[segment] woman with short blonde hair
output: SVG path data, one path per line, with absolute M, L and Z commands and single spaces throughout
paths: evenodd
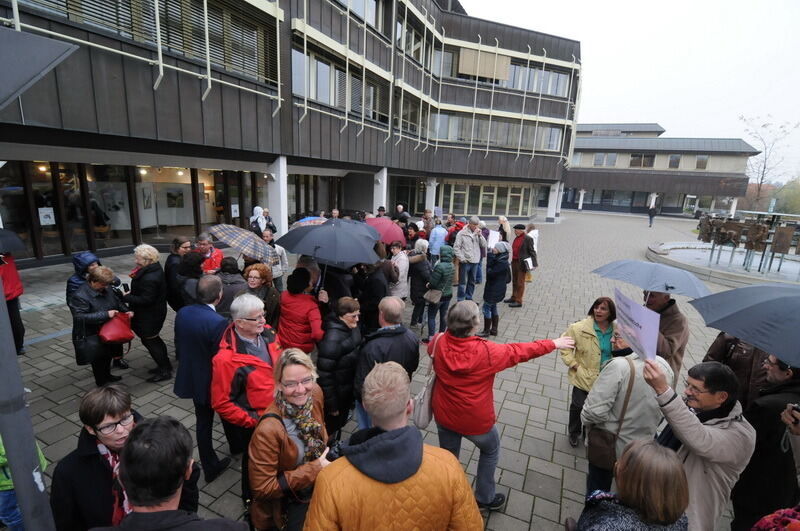
M 270 529 L 277 528 L 295 530 L 302 529 L 317 474 L 330 462 L 326 459 L 328 435 L 324 423 L 323 393 L 316 383 L 316 370 L 310 357 L 300 349 L 290 348 L 283 352 L 274 367 L 275 387 L 275 400 L 266 410 L 256 427 L 249 444 L 249 478 L 252 495 L 251 518 L 253 526 L 257 529 Z
M 633 530 L 653 529 L 656 525 L 662 531 L 676 531 L 688 529 L 688 521 L 685 512 L 689 502 L 688 482 L 682 463 L 674 451 L 657 443 L 654 439 L 632 441 L 628 444 L 614 467 L 614 473 L 617 484 L 617 495 L 602 491 L 596 491 L 587 498 L 585 508 L 577 525 L 578 530 L 628 529 Z
M 141 259 L 142 263 L 148 265 L 159 261 L 160 255 L 157 249 L 151 245 L 145 244 L 141 244 L 134 248 L 134 256 Z

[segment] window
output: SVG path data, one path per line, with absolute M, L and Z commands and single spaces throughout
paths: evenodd
M 579 152 L 574 152 L 572 157 L 572 161 L 571 165 L 574 166 L 580 166 L 581 162 L 581 153 Z
M 316 100 L 326 104 L 331 104 L 331 65 L 327 62 L 314 57 L 314 61 L 316 64 L 316 83 L 315 87 L 317 92 L 313 95 Z
M 453 67 L 454 63 L 454 54 L 452 51 L 444 50 L 444 51 L 434 49 L 432 56 L 431 72 L 435 75 L 441 77 L 454 77 Z
M 700 169 L 704 170 L 707 169 L 708 162 L 709 158 L 709 155 L 697 155 L 696 160 L 696 169 Z
M 597 167 L 598 166 L 603 166 L 605 162 L 605 153 L 595 153 L 594 156 L 594 160 L 593 165 Z
M 672 154 L 670 155 L 669 156 L 669 160 L 668 167 L 672 169 L 676 169 L 680 167 L 681 155 L 679 154 Z
M 306 75 L 307 69 L 306 64 L 307 58 L 302 51 L 296 49 L 292 49 L 292 88 L 293 94 L 301 97 L 305 96 L 306 86 Z
M 651 154 L 633 153 L 630 156 L 630 163 L 629 167 L 634 168 L 642 167 L 643 168 L 652 168 L 654 165 L 655 155 Z

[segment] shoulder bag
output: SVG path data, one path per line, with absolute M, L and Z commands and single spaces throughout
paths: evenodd
M 432 349 L 432 354 L 429 367 L 428 378 L 424 387 L 414 398 L 414 408 L 412 414 L 412 422 L 420 429 L 425 429 L 430 423 L 433 417 L 432 404 L 432 392 L 436 377 L 435 371 L 433 369 L 433 363 L 436 353 L 436 347 L 443 333 L 439 333 L 436 337 Z
M 93 362 L 99 354 L 103 351 L 104 347 L 98 335 L 86 335 L 86 329 L 85 320 L 81 319 L 82 335 L 73 339 L 73 344 L 75 352 L 77 365 L 81 366 L 89 364 Z
M 441 300 L 442 294 L 442 290 L 434 289 L 429 289 L 423 294 L 423 299 L 427 302 L 431 304 L 438 304 Z
M 624 422 L 625 416 L 631 396 L 634 380 L 636 376 L 634 364 L 629 358 L 626 358 L 630 369 L 630 375 L 626 393 L 616 433 L 613 433 L 607 430 L 593 426 L 588 430 L 587 455 L 587 459 L 592 465 L 605 470 L 611 471 L 617 459 L 616 452 L 616 442 Z

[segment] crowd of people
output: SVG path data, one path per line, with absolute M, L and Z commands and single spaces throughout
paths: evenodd
M 250 226 L 273 251 L 265 261 L 246 260 L 242 271 L 236 258 L 224 256 L 206 232 L 194 240 L 177 237 L 162 269 L 157 249 L 145 244 L 134 248 L 129 287 L 89 251 L 74 255 L 75 274 L 67 281 L 67 301 L 73 316 L 73 341 L 78 365 L 90 365 L 97 387 L 86 393 L 79 406 L 80 431 L 77 449 L 59 461 L 52 476 L 51 501 L 57 529 L 258 529 L 366 529 L 370 528 L 483 529 L 480 511 L 500 510 L 507 497 L 496 489 L 495 473 L 501 451 L 492 390 L 497 372 L 558 350 L 570 384 L 568 444 L 587 448 L 586 504 L 582 514 L 566 520 L 567 529 L 590 530 L 622 529 L 713 530 L 730 499 L 734 510 L 732 529 L 767 529 L 773 518 L 792 518 L 790 509 L 800 500 L 794 450 L 800 445 L 800 369 L 722 332 L 702 363 L 689 368 L 681 397 L 676 390 L 689 333 L 686 318 L 668 293 L 643 292 L 643 304 L 661 316 L 655 360 L 633 351 L 617 328 L 615 301 L 605 296 L 592 301 L 585 318 L 568 326 L 562 337 L 522 343 L 497 343 L 501 302 L 514 309 L 522 306 L 526 279 L 538 265 L 538 230 L 532 225 L 513 225 L 502 216 L 494 233 L 479 218 L 434 217 L 429 210 L 416 224 L 399 204 L 392 216 L 407 240 L 374 244 L 379 261 L 342 270 L 301 255 L 291 271 L 285 249 L 275 243 L 275 227 L 267 210 L 256 208 Z M 143 419 L 113 369 L 127 369 L 122 344 L 99 339 L 106 324 L 117 319 L 127 320 L 154 362 L 148 382 L 174 381 L 173 394 L 193 401 L 199 465 L 193 462 L 191 436 L 182 424 L 169 417 Z M 198 518 L 198 480 L 214 481 L 241 455 L 241 499 L 247 523 Z M 422 346 L 436 376 L 430 400 L 439 447 L 428 445 L 410 419 L 415 406 L 409 383 L 419 367 Z M 464 437 L 474 444 L 479 454 L 472 488 L 458 460 Z M 169 307 L 173 309 L 176 371 L 161 333 Z M 215 414 L 220 418 L 229 455 L 219 456 L 213 437 Z M 351 417 L 359 428 L 346 440 L 341 432 Z M 474 299 L 478 283 L 484 283 L 481 306 Z M 414 307 L 407 327 L 402 321 L 408 303 Z M 4 509 L 0 519 L 15 525 Z

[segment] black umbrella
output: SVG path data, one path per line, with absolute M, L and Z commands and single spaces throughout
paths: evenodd
M 25 251 L 26 247 L 24 243 L 17 234 L 16 232 L 8 229 L 0 228 L 0 254 L 12 253 L 16 251 Z
M 706 296 L 689 302 L 694 306 L 704 319 L 707 325 L 725 332 L 759 348 L 794 366 L 800 366 L 800 290 L 800 286 L 775 283 L 748 286 Z
M 346 229 L 351 230 L 355 234 L 364 235 L 369 238 L 374 242 L 380 239 L 380 233 L 373 227 L 364 222 L 339 218 L 332 218 L 323 223 L 323 225 L 339 225 Z
M 373 249 L 375 240 L 364 234 L 355 233 L 351 227 L 340 223 L 326 223 L 321 225 L 300 227 L 292 230 L 277 240 L 276 244 L 282 246 L 289 252 L 311 256 L 319 263 L 341 268 L 347 268 L 358 263 L 373 263 L 379 260 Z

